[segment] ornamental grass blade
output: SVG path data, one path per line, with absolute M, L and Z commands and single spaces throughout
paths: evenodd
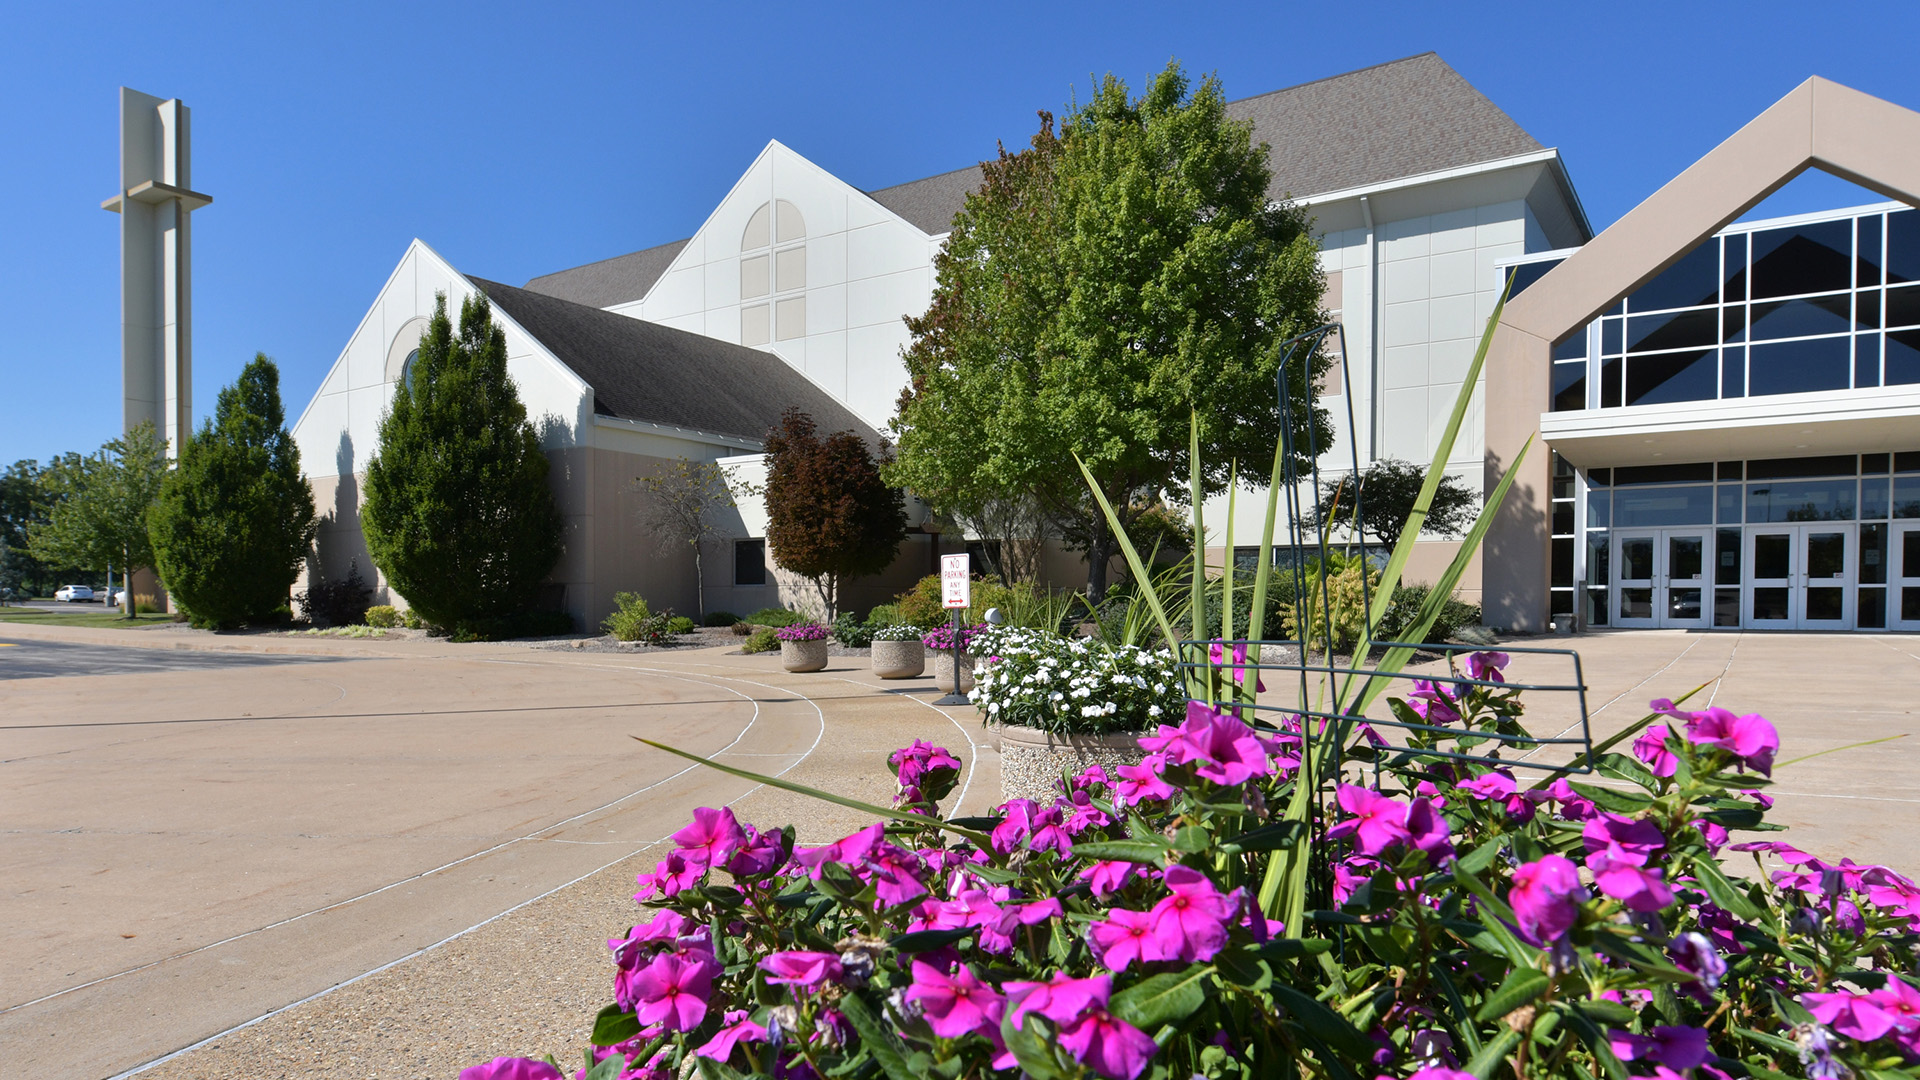
M 984 851 L 992 852 L 991 838 L 985 833 L 952 824 L 943 820 L 867 803 L 794 782 L 722 764 L 701 756 L 641 737 L 632 736 L 635 740 L 655 748 L 734 776 L 892 820 L 933 827 L 964 837 Z
M 1285 457 L 1284 440 L 1276 440 L 1275 450 L 1255 574 L 1248 627 L 1248 638 L 1261 639 L 1266 637 L 1266 614 L 1271 574 L 1271 555 L 1281 487 L 1284 482 Z
M 1192 576 L 1189 595 L 1192 635 L 1193 640 L 1201 640 L 1205 635 L 1205 540 L 1203 502 L 1203 484 L 1200 461 L 1197 414 L 1191 414 L 1190 419 L 1189 476 L 1190 499 L 1192 510 Z M 1169 637 L 1168 644 L 1171 649 L 1175 646 L 1174 638 Z
M 1124 556 L 1138 586 L 1140 595 L 1147 603 L 1161 631 L 1170 647 L 1180 640 L 1157 593 L 1152 580 L 1111 505 L 1082 459 L 1076 453 L 1074 457 Z

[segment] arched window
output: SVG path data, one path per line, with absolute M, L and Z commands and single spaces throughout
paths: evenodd
M 750 218 L 742 234 L 740 267 L 741 339 L 744 345 L 765 345 L 771 340 L 789 340 L 805 336 L 806 235 L 804 219 L 796 206 L 787 200 L 780 199 L 761 205 Z
M 419 355 L 419 349 L 415 348 L 408 353 L 401 366 L 401 381 L 409 391 L 413 391 L 414 381 L 415 365 Z

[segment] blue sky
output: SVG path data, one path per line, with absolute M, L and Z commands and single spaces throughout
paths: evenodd
M 411 238 L 421 237 L 466 272 L 508 282 L 688 236 L 769 138 L 777 138 L 858 187 L 876 188 L 963 166 L 1030 135 L 1036 109 L 1055 109 L 1108 70 L 1136 86 L 1172 58 L 1221 78 L 1229 97 L 1242 97 L 1433 49 L 1544 144 L 1561 147 L 1595 227 L 1605 226 L 1808 75 L 1818 74 L 1920 108 L 1920 6 L 1913 3 L 1307 4 L 1001 4 L 965 4 L 147 4 L 29 5 L 11 11 L 0 81 L 0 202 L 11 211 L 0 233 L 0 462 L 93 448 L 119 432 L 118 219 L 98 208 L 116 182 L 117 86 L 183 99 L 193 108 L 194 184 L 217 201 L 195 216 L 195 405 L 201 415 L 256 350 L 279 360 L 290 421 L 309 399 Z M 1849 184 L 1800 180 L 1764 207 L 1784 214 L 1868 200 Z

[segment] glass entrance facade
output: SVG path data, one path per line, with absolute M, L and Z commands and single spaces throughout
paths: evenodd
M 1554 546 L 1554 611 L 1556 616 L 1579 609 L 1586 626 L 1920 630 L 1920 452 L 1712 462 L 1581 470 L 1556 461 L 1557 482 L 1570 494 L 1567 544 Z

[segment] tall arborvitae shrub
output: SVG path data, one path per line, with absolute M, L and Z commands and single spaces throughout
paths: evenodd
M 795 407 L 783 413 L 781 425 L 769 433 L 764 444 L 768 457 L 767 503 L 769 544 L 775 565 L 813 580 L 828 618 L 836 613 L 839 587 L 846 579 L 880 573 L 892 562 L 907 528 L 902 494 L 882 479 L 879 462 L 860 435 L 848 430 L 819 437 L 812 417 Z
M 507 637 L 526 625 L 542 583 L 561 555 L 561 522 L 548 483 L 549 464 L 508 373 L 505 333 L 492 322 L 488 298 L 477 293 L 461 305 L 459 334 L 454 334 L 443 295 L 380 428 L 378 454 L 368 467 L 362 522 L 371 555 L 392 586 L 424 619 L 461 637 Z
M 316 531 L 316 516 L 310 487 L 301 474 L 299 450 L 285 427 L 276 364 L 259 353 L 234 383 L 219 392 L 215 414 L 183 447 L 176 467 L 168 476 L 147 518 L 158 573 L 175 601 L 197 627 L 225 627 L 285 618 L 291 588 Z

